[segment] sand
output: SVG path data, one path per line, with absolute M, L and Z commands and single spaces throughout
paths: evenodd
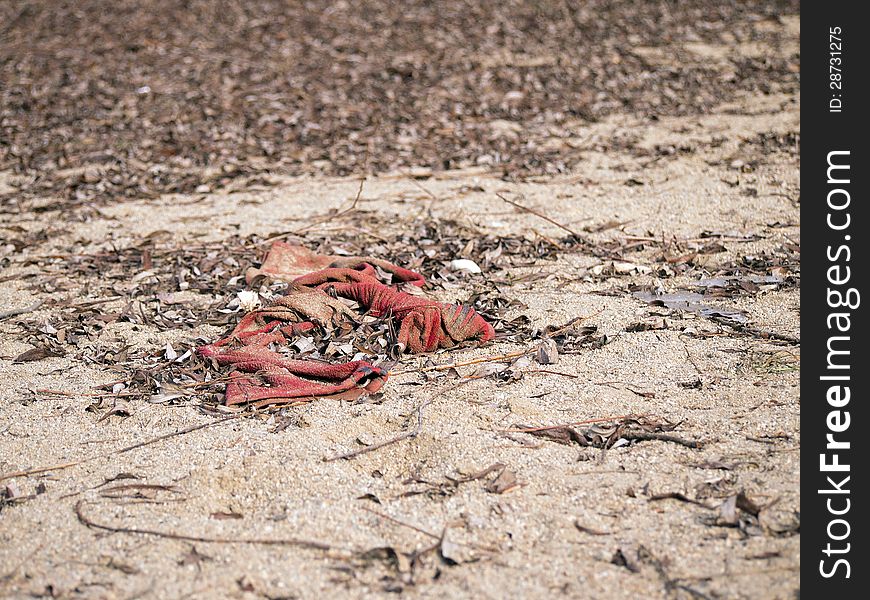
M 408 597 L 510 597 L 789 598 L 797 596 L 800 535 L 793 530 L 799 514 L 799 347 L 740 335 L 692 336 L 721 329 L 703 317 L 651 307 L 634 297 L 595 294 L 616 286 L 656 284 L 654 272 L 599 278 L 587 276 L 602 260 L 567 251 L 530 269 L 562 275 L 505 289 L 529 307 L 512 309 L 541 327 L 583 315 L 612 341 L 600 348 L 563 356 L 551 369 L 571 376 L 529 372 L 518 382 L 439 380 L 421 387 L 419 374 L 393 376 L 377 403 L 346 404 L 327 399 L 296 408 L 296 423 L 277 433 L 266 419 L 239 419 L 217 424 L 189 403 L 176 407 L 132 401 L 127 418 L 86 411 L 94 385 L 114 380 L 114 373 L 70 355 L 14 365 L 10 359 L 30 347 L 21 340 L 24 322 L 41 323 L 53 316 L 48 308 L 0 321 L 0 367 L 7 385 L 0 387 L 0 474 L 74 461 L 199 424 L 213 425 L 129 452 L 3 482 L 25 498 L 0 507 L 0 595 L 8 597 L 119 598 L 371 598 L 399 592 Z M 646 121 L 617 115 L 595 124 L 577 124 L 575 143 L 586 149 L 584 161 L 573 174 L 522 183 L 507 182 L 483 169 L 443 173 L 419 182 L 399 173 L 367 179 L 359 206 L 390 221 L 403 212 L 428 211 L 437 218 L 456 218 L 495 235 L 561 237 L 564 230 L 500 201 L 495 192 L 506 193 L 574 230 L 615 220 L 626 224 L 591 235 L 597 241 L 630 236 L 695 238 L 708 231 L 730 235 L 714 263 L 772 251 L 799 238 L 799 162 L 790 148 L 772 151 L 744 142 L 762 134 L 799 133 L 799 98 L 758 94 L 721 106 L 709 116 Z M 359 187 L 357 179 L 277 178 L 274 187 L 126 202 L 105 208 L 81 222 L 62 223 L 65 232 L 19 254 L 4 250 L 12 259 L 0 276 L 40 272 L 39 265 L 20 265 L 21 258 L 75 246 L 82 253 L 127 245 L 157 230 L 168 230 L 174 243 L 278 232 L 349 203 Z M 680 424 L 674 435 L 704 443 L 700 450 L 662 441 L 647 441 L 607 450 L 562 445 L 523 434 L 501 434 L 515 424 L 549 425 L 627 414 L 646 414 Z M 721 302 L 747 311 L 755 328 L 799 338 L 799 293 L 794 287 Z M 219 334 L 218 328 L 161 332 L 116 322 L 103 333 L 152 350 Z M 718 510 L 658 495 L 679 493 L 715 507 L 739 491 L 767 509 L 745 529 L 715 525 Z M 144 529 L 194 538 L 312 540 L 331 546 L 330 550 L 280 545 L 205 542 L 88 528 L 76 517 L 77 506 L 85 519 L 118 528 Z M 689 143 L 694 150 L 652 161 L 636 152 L 596 151 L 596 140 L 639 135 L 637 148 Z M 352 459 L 326 462 L 322 459 L 392 437 L 414 426 L 417 406 L 428 399 L 419 436 Z M 498 462 L 522 484 L 502 494 L 486 490 L 492 476 L 450 487 L 446 478 L 476 473 Z M 0 282 L 0 310 L 27 306 L 45 294 L 24 289 L 30 280 L 11 279 Z M 443 354 L 439 362 L 461 361 L 515 351 L 517 344 L 501 343 Z M 143 490 L 141 498 L 105 498 L 104 488 L 131 482 L 172 488 Z M 669 328 L 627 334 L 625 327 L 664 312 Z M 24 214 L 11 221 L 30 231 L 57 225 L 39 214 Z M 659 269 L 660 248 L 631 255 L 634 263 Z M 412 566 L 408 555 L 432 547 L 444 535 L 444 543 Z M 660 280 L 668 291 L 689 282 L 679 276 Z M 43 387 L 70 392 L 69 397 L 32 394 Z M 122 473 L 137 476 L 102 485 Z

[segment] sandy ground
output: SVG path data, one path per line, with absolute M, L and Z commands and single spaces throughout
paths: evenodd
M 609 343 L 561 358 L 545 369 L 532 363 L 519 381 L 474 380 L 460 384 L 450 376 L 424 384 L 418 372 L 393 376 L 377 401 L 349 404 L 327 399 L 292 409 L 292 424 L 278 432 L 269 417 L 221 421 L 198 410 L 196 399 L 174 405 L 132 400 L 124 414 L 101 419 L 106 407 L 93 410 L 95 386 L 116 380 L 119 374 L 76 353 L 19 363 L 11 359 L 32 347 L 28 335 L 56 317 L 58 308 L 42 308 L 0 320 L 0 494 L 0 596 L 14 598 L 374 598 L 400 593 L 408 597 L 795 598 L 799 587 L 799 294 L 797 284 L 716 300 L 716 304 L 745 311 L 754 331 L 773 333 L 790 342 L 741 333 L 701 316 L 646 304 L 630 294 L 629 285 L 678 289 L 737 260 L 749 264 L 799 245 L 799 97 L 750 92 L 704 116 L 643 120 L 621 116 L 571 125 L 572 137 L 551 140 L 583 151 L 584 159 L 574 173 L 519 183 L 505 181 L 484 167 L 414 179 L 402 172 L 366 180 L 358 207 L 393 231 L 414 215 L 453 220 L 489 235 L 557 239 L 566 233 L 551 222 L 499 200 L 499 192 L 600 243 L 651 238 L 624 257 L 636 266 L 611 272 L 607 261 L 576 250 L 514 270 L 515 276 L 543 273 L 544 277 L 502 285 L 503 294 L 525 303 L 510 310 L 541 328 L 585 315 Z M 60 223 L 49 209 L 4 216 L 3 233 L 49 234 L 21 251 L 4 242 L 0 275 L 0 313 L 55 297 L 92 299 L 84 283 L 57 279 L 58 254 L 107 252 L 158 234 L 166 247 L 255 234 L 266 238 L 350 205 L 359 187 L 357 178 L 273 178 L 274 185 L 118 203 Z M 657 439 L 622 445 L 604 451 L 503 431 L 516 425 L 545 426 L 631 414 L 679 423 L 672 435 L 702 443 L 699 449 Z M 115 321 L 106 325 L 96 343 L 125 344 L 157 354 L 168 344 L 184 349 L 224 331 L 211 325 L 173 331 Z M 688 275 L 663 260 L 661 240 L 681 240 L 687 252 L 709 234 L 725 248 L 699 258 Z M 414 429 L 418 407 L 426 401 L 420 435 L 349 460 L 322 460 Z M 517 351 L 524 346 L 502 341 L 485 347 L 442 353 L 435 362 L 463 361 Z M 447 480 L 479 473 L 498 462 L 520 483 L 502 494 L 491 486 L 495 473 L 454 485 Z M 684 49 L 701 61 L 723 60 L 725 49 L 698 42 Z M 751 502 L 738 509 L 739 527 L 722 522 L 730 499 L 742 491 Z M 781 21 L 792 41 L 777 50 L 785 57 L 797 51 L 797 16 Z M 209 426 L 120 454 L 111 451 L 199 425 Z M 311 235 L 347 228 L 342 220 L 317 224 Z M 766 50 L 748 42 L 726 50 L 753 56 Z M 123 307 L 128 289 L 117 289 L 121 299 L 104 303 L 106 312 Z M 198 307 L 213 302 L 190 291 L 182 296 Z M 662 323 L 664 328 L 634 331 L 635 322 Z M 265 542 L 309 540 L 329 547 Z M 0 192 L 9 191 L 10 174 L 0 173 Z M 463 298 L 463 287 L 438 294 Z M 647 61 L 668 60 L 649 48 Z M 419 359 L 408 357 L 399 368 L 413 367 Z M 62 390 L 66 395 L 36 393 L 41 389 Z M 799 264 L 787 276 L 799 282 Z M 364 227 L 359 236 L 383 234 Z
M 298 423 L 275 434 L 265 419 L 232 420 L 112 457 L 3 482 L 25 497 L 0 507 L 0 594 L 8 597 L 203 598 L 380 597 L 399 590 L 409 597 L 666 597 L 789 598 L 797 595 L 800 537 L 792 523 L 799 518 L 799 346 L 732 334 L 701 317 L 649 306 L 628 294 L 613 296 L 592 293 L 632 283 L 654 285 L 656 273 L 631 273 L 599 278 L 587 276 L 602 260 L 566 251 L 534 268 L 559 275 L 505 289 L 529 307 L 514 309 L 540 327 L 584 315 L 612 340 L 602 347 L 563 357 L 551 368 L 574 377 L 536 373 L 508 385 L 485 379 L 454 387 L 452 379 L 419 387 L 416 373 L 391 378 L 379 403 L 343 404 L 329 399 L 298 408 Z M 361 199 L 364 210 L 392 219 L 402 211 L 429 211 L 437 218 L 459 218 L 492 234 L 560 237 L 559 227 L 499 201 L 494 192 L 522 194 L 524 204 L 576 229 L 616 220 L 627 224 L 594 234 L 596 240 L 635 236 L 695 238 L 707 230 L 730 235 L 711 266 L 799 242 L 798 165 L 795 152 L 740 144 L 761 135 L 799 132 L 797 97 L 746 97 L 705 117 L 641 122 L 616 117 L 578 129 L 576 142 L 587 148 L 585 164 L 570 177 L 509 184 L 481 170 L 450 173 L 415 183 L 401 174 L 367 180 Z M 51 320 L 51 309 L 3 320 L 0 356 L 6 385 L 0 387 L 0 474 L 69 462 L 213 420 L 189 404 L 174 407 L 137 401 L 126 416 L 97 421 L 101 413 L 87 411 L 93 386 L 116 377 L 71 355 L 18 364 L 8 360 L 31 347 L 20 339 L 20 323 Z M 73 244 L 85 253 L 130 243 L 157 230 L 169 230 L 174 243 L 285 231 L 300 219 L 345 206 L 357 191 L 356 179 L 288 179 L 269 189 L 118 204 L 82 222 L 64 223 L 66 232 L 24 252 L 47 256 Z M 705 443 L 700 450 L 654 440 L 603 451 L 562 444 L 500 431 L 515 424 L 550 425 L 624 414 L 647 414 L 681 423 L 675 434 Z M 799 338 L 799 295 L 793 287 L 721 302 L 747 311 L 756 328 Z M 87 519 L 119 528 L 137 528 L 197 537 L 315 540 L 334 547 L 329 551 L 292 546 L 200 542 L 86 528 L 75 515 L 77 504 Z M 715 507 L 740 490 L 764 508 L 758 521 L 744 528 L 717 526 L 717 511 L 657 494 L 679 493 Z M 488 478 L 418 495 L 404 494 L 426 487 L 408 478 L 434 482 L 478 472 L 495 463 L 504 463 L 522 485 L 503 494 L 487 491 Z M 151 348 L 216 335 L 218 328 L 160 332 L 118 323 L 103 332 Z M 693 151 L 650 162 L 649 156 L 595 151 L 596 140 L 638 135 L 637 148 L 691 143 Z M 405 430 L 419 402 L 429 399 L 420 436 L 352 459 L 325 463 L 322 458 L 389 438 Z M 137 476 L 132 482 L 172 487 L 172 491 L 140 490 L 140 497 L 106 498 L 101 484 L 123 473 Z M 25 279 L 11 278 L 0 283 L 2 310 L 30 305 L 42 292 L 26 291 Z M 440 355 L 439 363 L 517 351 L 514 343 Z M 626 333 L 625 327 L 654 313 L 666 314 L 667 329 Z M 39 214 L 19 217 L 14 223 L 31 231 L 50 226 Z M 651 247 L 631 260 L 658 269 L 661 250 Z M 440 554 L 432 551 L 411 566 L 407 554 L 430 547 L 444 533 Z M 31 394 L 41 388 L 71 391 L 69 398 Z M 41 270 L 13 262 L 2 276 Z M 687 282 L 678 276 L 659 280 L 668 291 Z M 700 379 L 699 388 L 679 385 Z M 753 233 L 755 241 L 733 241 Z

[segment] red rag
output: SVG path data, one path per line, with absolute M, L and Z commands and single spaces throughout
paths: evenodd
M 218 363 L 234 366 L 226 392 L 226 405 L 252 402 L 258 407 L 290 399 L 307 400 L 325 396 L 351 399 L 379 390 L 389 377 L 386 371 L 365 361 L 334 364 L 289 359 L 267 347 L 271 344 L 286 345 L 288 338 L 315 328 L 313 320 L 327 327 L 335 318 L 348 314 L 346 307 L 323 291 L 329 288 L 338 296 L 354 300 L 377 316 L 390 315 L 400 323 L 398 341 L 412 352 L 426 352 L 451 347 L 463 341 L 474 339 L 484 342 L 494 338 L 494 329 L 470 307 L 440 303 L 402 292 L 379 281 L 378 276 L 386 272 L 392 282 L 421 286 L 426 282 L 422 275 L 378 259 L 354 257 L 337 258 L 318 255 L 300 246 L 276 242 L 271 249 L 261 269 L 249 269 L 247 279 L 249 283 L 262 274 L 293 282 L 287 295 L 268 307 L 254 311 L 243 317 L 230 335 L 216 342 L 196 349 L 200 355 L 214 358 Z M 321 270 L 299 276 L 312 268 Z
M 378 281 L 361 271 L 344 268 L 329 268 L 298 278 L 293 283 L 309 286 L 316 286 L 321 290 L 331 289 L 336 295 L 354 300 L 370 310 L 376 316 L 391 315 L 400 322 L 398 341 L 413 352 L 429 352 L 442 348 L 450 348 L 463 341 L 474 339 L 484 342 L 493 339 L 495 335 L 494 328 L 471 308 L 463 305 L 440 303 L 399 291 Z
M 325 396 L 355 399 L 363 394 L 376 392 L 383 386 L 389 376 L 386 371 L 365 361 L 356 361 L 340 364 L 332 364 L 289 359 L 259 344 L 274 342 L 284 338 L 280 332 L 269 332 L 255 342 L 237 349 L 220 349 L 213 345 L 199 347 L 198 352 L 203 356 L 212 357 L 220 364 L 232 365 L 235 371 L 230 374 L 231 380 L 226 389 L 226 405 L 255 402 L 255 406 L 262 406 L 286 399 L 312 399 Z M 255 377 L 245 376 L 238 372 L 256 373 L 270 385 L 264 387 Z
M 407 282 L 417 286 L 424 286 L 425 280 L 422 275 L 380 259 L 364 257 L 339 257 L 319 255 L 304 247 L 279 241 L 273 243 L 261 267 L 247 269 L 246 280 L 249 285 L 260 276 L 266 276 L 285 281 L 291 281 L 310 272 L 328 268 L 343 268 L 360 270 L 376 279 L 376 267 L 391 275 L 395 282 Z

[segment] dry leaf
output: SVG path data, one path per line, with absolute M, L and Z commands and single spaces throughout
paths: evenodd
M 515 474 L 506 468 L 503 468 L 497 477 L 492 481 L 486 485 L 485 490 L 490 493 L 501 494 L 505 493 L 523 485 L 517 481 Z
M 44 346 L 38 346 L 22 353 L 13 359 L 14 363 L 32 362 L 44 359 L 44 358 L 51 357 L 61 356 L 61 355 Z
M 559 357 L 559 353 L 556 341 L 550 338 L 546 338 L 539 346 L 535 354 L 535 359 L 539 364 L 546 365 L 558 363 Z

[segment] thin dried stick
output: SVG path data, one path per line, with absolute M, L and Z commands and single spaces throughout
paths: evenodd
M 371 231 L 362 227 L 352 225 L 343 224 L 337 225 L 319 228 L 320 234 L 332 231 L 348 232 L 353 231 L 366 235 L 385 243 L 390 243 L 390 240 Z
M 537 369 L 535 370 L 526 371 L 526 373 L 531 374 L 546 374 L 557 375 L 572 378 L 579 378 L 580 376 L 576 374 L 567 373 L 563 372 L 543 369 Z
M 339 218 L 356 210 L 358 204 L 362 193 L 365 181 L 365 177 L 360 178 L 359 186 L 355 197 L 350 207 L 337 213 L 334 215 L 325 215 L 315 220 L 307 226 L 293 233 L 297 234 L 303 233 L 314 226 L 324 222 Z
M 622 415 L 618 416 L 603 417 L 563 424 L 548 426 L 521 428 L 511 428 L 499 430 L 500 432 L 511 433 L 527 433 L 551 430 L 566 427 L 572 427 L 581 425 L 592 424 L 603 422 L 631 419 L 635 419 L 643 417 L 648 415 Z
M 0 320 L 27 313 L 32 312 L 40 308 L 44 302 L 43 300 L 40 300 L 27 307 L 18 308 L 0 312 Z
M 678 335 L 678 338 L 681 342 L 684 348 L 685 353 L 688 361 L 694 368 L 698 376 L 703 375 L 703 372 L 698 365 L 691 354 L 687 343 L 682 335 Z
M 342 454 L 324 458 L 323 462 L 331 462 L 342 459 L 348 459 L 356 457 L 408 439 L 416 438 L 422 431 L 423 422 L 422 413 L 423 409 L 430 404 L 437 398 L 451 392 L 467 382 L 481 378 L 481 376 L 474 376 L 464 379 L 449 387 L 436 393 L 417 408 L 417 425 L 414 430 L 406 432 L 388 440 L 366 446 L 357 450 Z
M 146 395 L 139 392 L 126 392 L 110 393 L 112 392 L 98 393 L 70 392 L 61 390 L 43 389 L 36 389 L 35 392 L 39 394 L 43 394 L 70 397 L 102 398 L 113 397 L 121 398 L 122 397 L 136 397 Z
M 114 301 L 123 299 L 123 296 L 113 296 L 109 297 L 74 303 L 65 303 L 57 306 L 61 308 L 85 308 Z
M 416 369 L 408 369 L 400 371 L 396 371 L 390 372 L 390 375 L 401 375 L 405 374 L 435 371 L 442 371 L 454 368 L 472 365 L 487 362 L 492 362 L 520 357 L 530 353 L 536 350 L 536 348 L 530 348 L 523 350 L 504 354 L 465 361 L 427 367 Z
M 304 233 L 317 225 L 339 218 L 355 211 L 361 196 L 366 177 L 362 177 L 355 197 L 351 204 L 351 206 L 335 214 L 322 215 L 311 220 L 309 224 L 297 230 L 276 234 L 265 238 L 262 243 L 264 243 L 288 237 L 292 235 L 298 235 Z
M 572 319 L 562 326 L 552 331 L 547 332 L 544 337 L 549 338 L 557 336 L 580 323 L 597 316 L 604 312 L 603 308 L 590 315 L 583 315 Z
M 368 507 L 363 507 L 364 510 L 396 524 L 413 530 L 428 536 L 434 539 L 440 540 L 442 536 L 436 534 L 406 522 L 400 520 L 387 514 L 380 512 Z
M 411 177 L 410 182 L 432 198 L 437 201 L 441 199 L 415 179 Z
M 703 447 L 704 443 L 699 441 L 687 440 L 679 437 L 664 433 L 650 432 L 629 432 L 620 433 L 620 437 L 630 441 L 662 441 L 674 443 L 693 449 L 699 449 Z
M 703 237 L 679 239 L 675 237 L 671 240 L 680 243 L 697 243 L 714 240 L 718 241 L 745 242 L 755 241 L 754 240 L 741 237 L 727 236 L 720 236 L 714 237 Z M 626 235 L 623 239 L 630 241 L 649 242 L 658 243 L 666 246 L 669 243 L 663 238 L 656 238 L 645 236 L 640 236 Z
M 496 193 L 497 196 L 505 202 L 513 206 L 536 216 L 554 225 L 567 232 L 577 239 L 582 241 L 583 237 L 578 233 L 564 225 L 541 213 L 507 198 L 500 193 Z
M 442 534 L 438 535 L 414 525 L 368 507 L 363 507 L 364 510 L 389 521 L 397 525 L 408 528 L 425 535 L 433 539 L 439 540 L 439 547 L 447 531 L 446 527 Z M 471 542 L 458 541 L 454 542 L 464 546 L 473 547 L 488 552 L 497 552 L 497 550 L 489 546 L 485 546 Z
M 324 462 L 332 462 L 343 459 L 350 459 L 408 439 L 417 437 L 422 432 L 422 409 L 433 401 L 430 399 L 420 405 L 417 410 L 417 425 L 415 429 L 403 433 L 397 436 L 379 443 L 372 444 L 351 452 L 331 456 L 323 459 Z
M 183 388 L 190 388 L 207 387 L 214 384 L 221 384 L 229 382 L 232 379 L 227 375 L 216 377 L 208 381 L 186 383 L 184 384 L 177 384 Z
M 170 438 L 187 434 L 202 429 L 223 423 L 230 420 L 238 418 L 247 413 L 238 413 L 213 421 L 193 426 L 171 433 L 163 435 L 119 449 L 70 462 L 24 470 L 4 474 L 0 474 L 0 481 L 21 477 L 39 474 L 52 471 L 57 471 L 80 465 L 95 460 L 121 454 L 165 440 Z
M 327 551 L 335 550 L 334 546 L 323 542 L 293 538 L 276 539 L 262 538 L 226 538 L 181 534 L 150 529 L 126 527 L 115 527 L 97 522 L 84 515 L 83 510 L 84 500 L 79 500 L 74 508 L 78 520 L 87 527 L 115 533 L 122 533 L 148 535 L 170 539 L 206 543 L 294 546 Z

